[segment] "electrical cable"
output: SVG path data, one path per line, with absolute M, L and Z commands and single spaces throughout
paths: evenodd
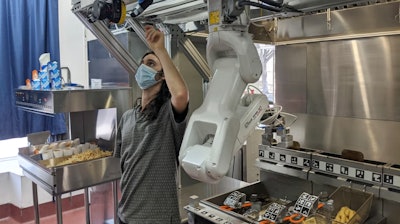
M 254 2 L 243 0 L 242 0 L 238 2 L 238 6 L 241 7 L 247 5 L 253 6 L 264 9 L 275 12 L 281 12 L 282 10 L 282 9 L 274 7 L 275 6 L 271 6 L 264 4 L 262 4 Z
M 247 18 L 250 23 L 251 24 L 255 26 L 255 27 L 264 28 L 266 27 L 262 24 L 259 24 L 251 20 L 251 16 L 249 14 L 247 10 L 245 10 L 245 14 Z
M 294 7 L 287 4 L 284 4 L 282 0 L 282 3 L 279 3 L 275 1 L 271 0 L 257 0 L 260 1 L 268 5 L 276 7 L 280 9 L 281 9 L 281 13 L 283 11 L 288 11 L 300 13 L 304 13 L 302 11 L 295 8 Z
M 268 125 L 276 121 L 280 113 L 282 113 L 282 108 L 284 108 L 280 105 L 275 105 L 271 108 L 269 108 L 264 112 L 267 113 L 272 113 L 272 115 L 265 119 L 260 121 L 260 123 L 267 125 Z M 249 94 L 250 87 L 251 87 L 257 90 L 259 93 L 264 94 L 260 89 L 253 85 L 249 84 L 247 87 L 247 91 Z M 292 115 L 291 113 L 290 115 Z M 294 114 L 293 116 L 295 116 Z M 296 118 L 297 120 L 297 117 Z
M 247 87 L 247 91 L 249 94 L 249 90 L 251 86 L 252 87 L 258 91 L 259 93 L 264 94 L 260 89 L 253 85 L 249 84 Z
M 286 124 L 285 126 L 290 127 L 294 122 L 295 124 L 295 120 L 296 122 L 298 117 L 296 115 L 285 112 L 281 112 L 280 114 L 284 116 L 288 116 L 293 117 L 293 119 L 290 124 Z
M 284 3 L 279 3 L 272 0 L 258 0 L 266 4 L 276 7 L 281 8 L 283 4 Z
M 274 126 L 278 126 L 280 125 L 284 126 L 289 127 L 297 120 L 297 116 L 289 113 L 283 112 L 281 111 L 279 114 L 282 116 L 286 118 L 286 116 L 290 116 L 294 118 L 290 123 L 290 124 L 285 123 L 287 122 L 283 123 L 284 122 L 278 119 L 277 118 L 274 122 Z
M 272 112 L 273 114 L 269 117 L 259 122 L 265 125 L 269 125 L 276 121 L 278 117 L 282 110 L 282 106 L 280 105 L 274 105 L 274 107 L 267 109 L 265 113 L 267 113 Z
M 259 24 L 255 22 L 251 21 L 249 22 L 256 27 L 263 28 L 265 28 L 265 25 Z
M 236 156 L 233 156 L 232 166 L 232 170 L 231 177 L 237 179 L 234 177 L 235 165 Z
M 117 23 L 114 24 L 114 30 L 111 30 L 111 32 L 115 35 L 124 33 L 128 32 L 128 28 L 131 28 L 128 25 L 127 21 L 125 21 L 122 25 L 122 26 L 120 25 L 119 27 Z

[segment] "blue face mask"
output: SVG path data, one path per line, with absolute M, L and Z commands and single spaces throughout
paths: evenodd
M 137 83 L 142 90 L 147 89 L 153 86 L 159 82 L 155 78 L 158 72 L 152 68 L 144 64 L 141 64 L 138 68 L 135 77 Z

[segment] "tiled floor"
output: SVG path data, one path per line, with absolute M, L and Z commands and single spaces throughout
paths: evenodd
M 91 224 L 109 224 L 113 223 L 114 212 L 113 205 L 114 203 L 111 188 L 111 183 L 104 184 L 93 187 L 90 193 L 90 202 L 89 211 Z M 62 220 L 64 224 L 86 224 L 86 210 L 84 206 L 84 194 L 62 199 L 62 204 Z M 7 218 L 0 219 L 0 224 L 35 224 L 33 207 L 23 209 L 19 209 L 12 205 L 3 205 L 0 209 L 4 210 L 2 216 Z M 40 224 L 56 224 L 57 222 L 56 208 L 53 202 L 40 204 L 39 212 L 41 216 L 40 220 Z
M 72 210 L 64 212 L 63 213 L 63 223 L 70 224 L 85 224 L 86 222 L 85 213 L 85 209 L 83 208 L 79 208 Z M 31 221 L 22 223 L 16 221 L 11 218 L 0 219 L 0 224 L 35 224 L 35 220 Z M 56 215 L 52 215 L 50 216 L 41 218 L 40 220 L 40 224 L 53 224 L 57 223 L 57 219 Z
M 86 221 L 85 208 L 79 208 L 65 212 L 63 212 L 63 223 L 68 224 L 86 224 Z M 0 224 L 35 224 L 35 220 L 31 221 L 22 223 L 16 221 L 11 218 L 6 218 L 4 219 L 0 219 Z M 52 215 L 50 216 L 41 218 L 40 220 L 40 224 L 55 224 L 57 223 L 57 219 L 56 215 Z M 98 221 L 94 221 L 97 219 L 91 219 L 91 223 L 94 224 L 113 224 L 115 220 L 111 219 L 105 220 L 100 222 Z

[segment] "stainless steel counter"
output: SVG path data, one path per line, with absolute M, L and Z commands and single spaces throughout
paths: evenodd
M 106 157 L 73 164 L 48 168 L 40 163 L 40 154 L 33 156 L 28 147 L 19 149 L 18 160 L 25 176 L 32 181 L 33 200 L 35 209 L 35 220 L 36 224 L 40 224 L 39 217 L 39 208 L 37 190 L 37 185 L 55 197 L 57 216 L 57 223 L 62 224 L 62 212 L 61 195 L 70 192 L 82 189 L 84 189 L 85 197 L 86 223 L 90 223 L 89 198 L 88 187 L 89 187 L 109 182 L 113 182 L 114 212 L 114 217 L 117 217 L 116 213 L 117 201 L 117 182 L 121 175 L 119 163 L 119 159 L 114 157 Z

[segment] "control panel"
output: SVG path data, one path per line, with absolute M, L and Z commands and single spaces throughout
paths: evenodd
M 16 91 L 15 92 L 15 98 L 17 107 L 18 107 L 25 110 L 48 113 L 54 113 L 53 95 L 51 91 L 29 90 L 18 90 Z
M 400 190 L 400 165 L 391 165 L 389 166 L 385 166 L 383 170 L 383 176 L 382 178 L 383 186 L 388 187 L 386 188 Z
M 225 224 L 239 224 L 250 223 L 225 213 L 219 210 L 206 206 L 193 207 L 189 205 L 188 205 L 184 207 L 185 210 L 198 216 L 212 223 Z M 196 223 L 195 219 L 190 221 L 192 221 Z
M 393 176 L 395 175 L 389 175 L 389 171 L 385 174 L 382 173 L 383 164 L 375 161 L 365 161 L 361 162 L 344 159 L 339 155 L 328 153 L 321 151 L 302 151 L 283 148 L 273 146 L 259 145 L 259 160 L 269 162 L 269 163 L 280 164 L 288 168 L 298 168 L 310 171 L 314 174 L 325 174 L 332 177 L 339 177 L 351 181 L 363 183 L 372 186 L 380 186 Z M 393 172 L 393 169 L 389 170 Z

